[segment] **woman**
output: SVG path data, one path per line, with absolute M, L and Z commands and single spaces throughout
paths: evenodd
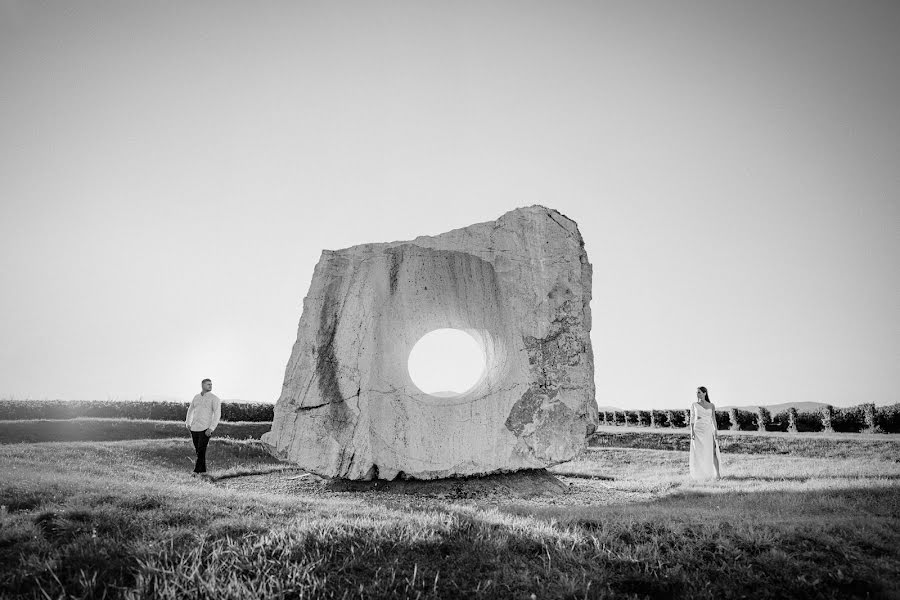
M 718 439 L 715 412 L 715 407 L 709 400 L 706 388 L 702 386 L 697 389 L 697 401 L 691 405 L 691 417 L 690 421 L 691 435 L 689 464 L 691 477 L 695 479 L 716 479 L 720 478 Z

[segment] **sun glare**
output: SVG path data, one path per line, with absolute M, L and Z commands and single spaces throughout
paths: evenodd
M 410 353 L 408 361 L 408 372 L 414 384 L 424 393 L 441 397 L 451 397 L 467 392 L 478 382 L 485 370 L 485 357 L 483 347 L 473 336 L 459 329 L 437 329 L 426 334 L 416 343 Z

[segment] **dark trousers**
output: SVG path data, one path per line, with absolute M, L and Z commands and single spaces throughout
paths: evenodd
M 205 431 L 195 431 L 191 430 L 191 435 L 197 456 L 194 472 L 197 473 L 205 473 L 207 469 L 206 466 L 206 453 L 208 444 L 210 438 L 206 435 Z

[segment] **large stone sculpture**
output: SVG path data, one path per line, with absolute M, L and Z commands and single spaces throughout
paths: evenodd
M 297 339 L 287 366 L 282 394 L 277 402 L 272 430 L 262 438 L 274 455 L 320 475 L 351 479 L 440 478 L 544 467 L 571 459 L 585 444 L 585 438 L 597 424 L 590 331 L 591 267 L 576 223 L 553 209 L 535 206 L 513 210 L 496 220 L 410 241 L 360 245 L 336 251 L 323 251 L 304 302 Z M 487 370 L 472 390 L 454 397 L 434 396 L 419 391 L 407 372 L 407 359 L 414 344 L 425 334 L 440 327 L 466 330 L 483 345 Z

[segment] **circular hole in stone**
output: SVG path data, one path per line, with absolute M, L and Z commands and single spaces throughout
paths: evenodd
M 485 353 L 480 342 L 463 330 L 449 328 L 433 330 L 421 337 L 411 350 L 408 360 L 408 372 L 414 384 L 424 393 L 439 397 L 453 397 L 458 396 L 472 389 L 485 372 Z

